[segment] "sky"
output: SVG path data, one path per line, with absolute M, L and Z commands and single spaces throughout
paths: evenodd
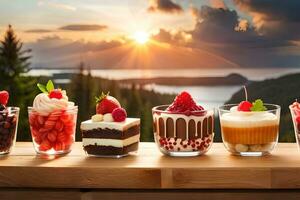
M 32 67 L 49 68 L 76 67 L 81 61 L 93 68 L 135 68 L 139 69 L 148 68 L 226 68 L 245 67 L 249 68 L 270 67 L 300 67 L 300 1 L 294 0 L 158 0 L 83 0 L 0 0 L 0 39 L 2 39 L 8 24 L 12 25 L 19 38 L 25 43 L 25 47 L 32 49 Z

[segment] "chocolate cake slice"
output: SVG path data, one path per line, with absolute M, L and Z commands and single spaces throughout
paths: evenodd
M 107 122 L 103 121 L 99 122 L 93 122 L 92 120 L 88 120 L 81 123 L 82 142 L 84 150 L 90 155 L 101 156 L 123 156 L 127 154 L 138 150 L 138 145 L 140 137 L 140 119 L 136 118 L 126 118 L 125 122 Z

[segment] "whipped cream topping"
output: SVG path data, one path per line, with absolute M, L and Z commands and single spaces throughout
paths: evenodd
M 33 104 L 33 110 L 38 113 L 45 116 L 55 111 L 62 110 L 66 110 L 71 108 L 75 106 L 76 105 L 72 102 L 69 102 L 65 90 L 62 91 L 62 96 L 64 96 L 60 99 L 52 98 L 49 98 L 48 94 L 44 93 L 38 94 L 35 98 Z
M 232 127 L 239 127 L 244 128 L 251 127 L 268 126 L 275 125 L 279 124 L 279 117 L 272 113 L 267 111 L 255 112 L 247 112 L 237 111 L 237 107 L 236 106 L 231 108 L 229 113 L 226 113 L 222 114 L 220 118 L 222 127 L 223 126 Z

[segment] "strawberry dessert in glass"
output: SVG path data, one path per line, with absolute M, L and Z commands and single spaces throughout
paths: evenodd
M 65 91 L 60 89 L 55 89 L 53 84 L 51 80 L 49 80 L 46 86 L 38 84 L 39 89 L 43 92 L 36 96 L 33 103 L 33 107 L 28 108 L 29 117 L 29 121 L 34 147 L 37 153 L 42 154 L 52 155 L 69 153 L 73 144 L 75 140 L 75 136 L 77 116 L 78 109 L 73 102 L 69 102 Z
M 9 98 L 9 93 L 6 91 L 0 91 L 0 155 L 6 154 L 10 153 L 11 150 L 14 145 L 15 144 L 17 131 L 19 114 L 19 108 L 17 107 L 7 107 L 7 105 Z
M 289 106 L 292 117 L 294 128 L 295 135 L 296 141 L 299 147 L 300 145 L 300 103 L 296 101 L 291 105 Z
M 152 110 L 153 115 L 154 135 L 155 141 L 160 151 L 164 154 L 172 156 L 197 156 L 206 153 L 213 143 L 214 129 L 214 110 L 206 110 L 201 106 L 196 104 L 190 94 L 186 92 L 181 92 L 175 99 L 171 105 L 165 105 L 154 107 Z

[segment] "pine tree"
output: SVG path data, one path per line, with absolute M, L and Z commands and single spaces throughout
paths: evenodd
M 10 94 L 10 99 L 9 104 L 11 105 L 20 107 L 20 118 L 23 119 L 19 121 L 19 130 L 22 130 L 22 134 L 18 134 L 18 139 L 26 140 L 30 140 L 29 128 L 27 120 L 28 116 L 27 111 L 27 107 L 32 104 L 33 99 L 36 93 L 35 87 L 36 81 L 35 77 L 21 76 L 30 70 L 30 63 L 29 61 L 31 57 L 29 54 L 32 50 L 23 50 L 23 43 L 17 37 L 11 25 L 9 25 L 7 30 L 4 36 L 4 39 L 0 41 L 0 84 L 1 90 L 8 90 Z
M 4 37 L 4 41 L 1 41 L 0 52 L 0 73 L 3 79 L 3 80 L 10 81 L 24 73 L 27 73 L 30 69 L 30 63 L 29 61 L 31 57 L 27 55 L 32 51 L 29 49 L 23 50 L 23 44 L 17 37 L 11 25 L 9 25 Z

